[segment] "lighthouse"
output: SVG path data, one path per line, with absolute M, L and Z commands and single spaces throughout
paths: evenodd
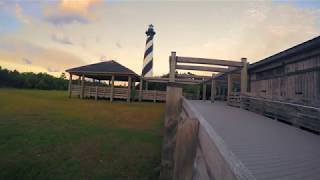
M 146 42 L 146 46 L 144 56 L 143 62 L 142 77 L 152 77 L 153 73 L 153 38 L 156 33 L 155 32 L 152 24 L 150 24 L 147 31 L 146 32 L 147 38 Z

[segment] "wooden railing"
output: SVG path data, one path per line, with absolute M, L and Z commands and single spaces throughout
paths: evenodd
M 167 93 L 167 97 L 165 123 L 164 139 L 162 153 L 161 173 L 160 178 L 162 180 L 166 179 L 183 180 L 208 180 L 212 179 L 227 180 L 244 179 L 248 180 L 253 179 L 251 174 L 237 158 L 235 158 L 233 154 L 224 143 L 222 139 L 215 131 L 212 127 L 197 111 L 182 95 L 182 90 L 176 89 L 173 87 L 169 87 Z
M 72 85 L 71 88 L 72 95 L 79 96 L 81 92 L 81 86 L 79 85 Z
M 228 97 L 228 102 L 227 100 L 228 105 L 236 107 L 240 107 L 241 98 L 240 96 L 240 92 L 232 92 Z
M 143 90 L 142 93 L 142 100 L 153 100 L 154 102 L 157 101 L 165 101 L 166 99 L 166 91 L 149 90 Z
M 129 94 L 127 93 L 129 93 L 127 88 L 114 88 L 112 94 L 112 89 L 111 87 L 91 86 L 84 86 L 84 90 L 83 94 L 85 98 L 111 98 L 111 97 L 113 93 L 113 98 L 122 99 L 127 99 Z M 158 101 L 162 101 L 160 102 L 166 101 L 166 91 L 148 90 L 143 90 L 142 95 L 142 100 L 151 100 L 155 102 Z M 72 85 L 71 94 L 74 96 L 80 96 L 82 91 L 80 85 Z M 139 98 L 139 92 L 138 94 L 136 90 L 135 95 L 133 92 L 132 99 L 134 100 L 138 100 Z
M 292 103 L 285 102 L 281 101 L 271 100 L 265 98 L 261 98 L 255 97 L 248 95 L 241 95 L 241 107 L 244 109 L 261 114 L 274 119 L 288 123 L 301 128 L 313 131 L 320 134 L 320 108 Z

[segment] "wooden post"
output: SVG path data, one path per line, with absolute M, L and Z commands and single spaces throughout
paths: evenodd
M 139 92 L 139 102 L 143 101 L 142 100 L 143 92 L 143 78 L 141 75 L 140 79 Z
M 148 81 L 146 81 L 145 84 L 145 90 L 148 90 Z
M 96 89 L 95 100 L 98 100 L 98 86 L 97 84 Z
M 169 61 L 170 69 L 169 78 L 169 82 L 173 82 L 175 81 L 175 77 L 176 63 L 176 52 L 171 52 L 170 60 Z
M 232 75 L 233 74 L 229 73 L 227 75 L 227 101 L 229 101 L 229 98 L 232 92 Z
M 85 78 L 83 74 L 81 77 L 81 87 L 80 98 L 83 99 L 84 97 L 84 88 L 85 84 L 84 86 L 85 82 Z
M 241 93 L 246 93 L 248 89 L 248 66 L 247 59 L 245 58 L 241 58 L 241 60 L 243 64 L 243 66 L 241 70 L 241 80 L 240 84 L 241 88 Z
M 182 87 L 179 86 L 179 84 L 169 82 L 167 86 L 166 101 L 165 121 L 164 124 L 164 133 L 162 149 L 160 179 L 163 180 L 172 180 L 173 176 L 174 163 L 174 159 L 175 145 L 176 147 L 175 140 L 176 132 L 181 111 L 182 111 L 182 106 L 181 102 L 182 94 Z
M 195 119 L 186 118 L 185 120 L 179 122 L 179 123 L 176 136 L 176 147 L 174 157 L 174 171 L 173 180 L 192 180 L 194 175 L 194 162 L 196 155 L 197 147 L 199 147 L 198 143 L 198 139 L 199 121 Z
M 203 83 L 203 94 L 202 98 L 205 102 L 206 98 L 206 83 Z
M 111 90 L 110 101 L 113 102 L 114 92 L 114 85 L 115 75 L 112 75 L 111 84 Z
M 132 82 L 132 78 L 130 75 L 128 78 L 128 93 L 127 102 L 130 102 L 131 98 L 131 94 Z
M 196 94 L 197 92 L 196 97 L 197 95 L 197 100 L 200 100 L 200 85 L 197 85 L 197 89 L 196 89 L 197 91 Z
M 157 92 L 158 91 L 154 90 L 154 98 L 153 102 L 156 102 Z
M 216 94 L 216 81 L 214 79 L 214 75 L 212 75 L 211 90 L 211 102 L 214 103 L 214 99 Z
M 68 88 L 69 98 L 71 98 L 72 94 L 72 75 L 73 74 L 69 73 L 69 83 Z

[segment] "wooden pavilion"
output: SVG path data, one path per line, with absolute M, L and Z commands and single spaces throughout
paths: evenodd
M 141 78 L 135 72 L 113 60 L 107 61 L 88 65 L 72 68 L 65 71 L 70 74 L 69 83 L 69 97 L 76 96 L 80 97 L 81 99 L 94 97 L 97 101 L 98 98 L 109 98 L 111 102 L 115 99 L 125 99 L 129 102 L 132 98 L 132 88 L 135 87 L 135 83 Z M 122 82 L 127 82 L 127 88 L 119 87 L 115 88 L 115 81 Z M 79 77 L 77 84 L 73 79 L 74 75 Z M 109 84 L 100 83 L 102 81 L 109 81 Z M 92 81 L 86 81 L 86 77 L 92 79 Z

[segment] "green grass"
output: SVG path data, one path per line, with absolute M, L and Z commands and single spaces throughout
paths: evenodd
M 92 100 L 67 99 L 67 92 L 59 91 L 0 89 L 0 179 L 52 179 L 56 180 L 65 179 L 156 179 L 158 175 L 157 169 L 160 163 L 162 122 L 164 109 L 164 105 L 157 103 L 133 103 L 117 102 L 111 103 L 105 100 L 96 101 Z

